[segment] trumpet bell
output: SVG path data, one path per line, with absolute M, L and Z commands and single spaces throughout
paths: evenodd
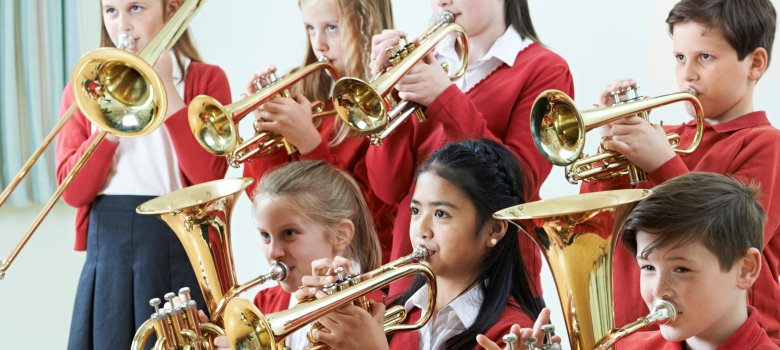
M 167 112 L 167 96 L 162 82 L 151 65 L 142 58 L 129 52 L 113 48 L 100 48 L 86 54 L 80 58 L 72 75 L 74 98 L 80 110 L 100 129 L 121 137 L 138 137 L 148 134 L 161 125 Z
M 388 118 L 385 106 L 385 101 L 381 94 L 369 84 L 360 79 L 352 77 L 343 77 L 334 87 L 333 96 L 334 106 L 340 118 L 348 125 L 359 132 L 368 134 L 377 132 L 383 129 L 387 124 Z
M 193 99 L 188 106 L 189 113 L 189 122 L 190 128 L 195 137 L 202 146 L 211 153 L 218 156 L 225 156 L 229 155 L 238 143 L 238 130 L 224 106 L 215 99 L 205 95 L 200 95 Z
M 547 160 L 558 166 L 566 166 L 577 160 L 581 155 L 584 149 L 586 128 L 582 116 L 576 108 L 573 100 L 567 95 L 556 90 L 547 90 L 540 94 L 533 103 L 531 114 L 531 133 L 537 148 Z

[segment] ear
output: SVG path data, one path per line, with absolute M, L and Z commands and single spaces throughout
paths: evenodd
M 502 239 L 506 233 L 508 228 L 508 222 L 504 220 L 498 220 L 492 219 L 485 224 L 485 229 L 488 231 L 486 237 L 486 247 L 491 248 L 495 246 Z
M 343 252 L 351 243 L 354 237 L 355 233 L 355 227 L 351 220 L 343 219 L 337 224 L 333 242 L 333 247 L 336 253 Z
M 738 274 L 737 285 L 740 289 L 745 290 L 749 289 L 757 279 L 761 268 L 762 260 L 762 256 L 759 250 L 755 248 L 749 248 L 745 254 L 738 260 L 737 265 L 739 269 Z
M 750 60 L 750 65 L 748 78 L 753 81 L 757 81 L 762 77 L 766 70 L 768 65 L 768 53 L 764 47 L 758 47 L 745 58 Z
M 167 2 L 165 10 L 166 16 L 166 21 L 171 18 L 171 17 L 179 8 L 181 6 L 182 0 L 169 0 L 165 1 Z

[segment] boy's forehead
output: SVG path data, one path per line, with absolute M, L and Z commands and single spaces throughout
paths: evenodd
M 691 44 L 691 40 L 698 44 L 703 44 L 714 42 L 728 44 L 726 39 L 719 27 L 706 23 L 689 20 L 677 23 L 673 25 L 672 38 L 676 45 L 677 44 L 684 40 L 687 44 Z
M 663 238 L 663 233 L 659 234 L 654 234 L 639 230 L 636 235 L 637 249 L 637 258 L 641 257 L 646 258 L 654 257 L 658 259 L 663 259 L 681 257 L 691 258 L 691 260 L 698 258 L 712 258 L 717 259 L 714 253 L 709 250 L 704 244 L 695 239 L 680 241 L 674 241 L 658 246 L 658 241 Z M 647 253 L 646 250 L 651 245 L 653 249 Z

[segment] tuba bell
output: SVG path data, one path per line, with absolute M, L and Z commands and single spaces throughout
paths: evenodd
M 279 281 L 286 278 L 288 271 L 287 266 L 281 263 L 273 263 L 268 274 L 262 275 L 242 284 L 237 281 L 233 260 L 230 227 L 233 208 L 238 197 L 254 180 L 247 178 L 217 180 L 188 187 L 148 201 L 136 208 L 138 214 L 155 215 L 168 224 L 181 242 L 195 273 L 210 315 L 210 322 L 218 328 L 222 326 L 225 306 L 227 302 L 235 298 L 248 289 L 271 280 Z M 172 332 L 168 332 L 155 325 L 167 323 L 171 318 L 176 319 L 176 315 L 169 315 L 155 307 L 155 314 L 135 333 L 141 348 L 148 337 L 154 332 L 165 335 Z M 173 333 L 177 340 L 187 343 L 187 338 L 180 339 L 178 331 Z M 188 322 L 184 321 L 178 322 L 199 328 Z M 192 328 L 178 326 L 179 330 Z M 186 316 L 187 309 L 180 311 Z
M 204 149 L 217 156 L 225 156 L 231 166 L 238 167 L 243 163 L 257 156 L 266 156 L 281 148 L 285 148 L 288 154 L 296 152 L 295 147 L 282 137 L 275 133 L 259 130 L 257 123 L 252 124 L 256 135 L 245 141 L 241 138 L 238 131 L 238 123 L 253 110 L 275 96 L 290 97 L 289 88 L 302 79 L 311 74 L 327 71 L 334 80 L 339 78 L 339 74 L 334 66 L 325 59 L 318 62 L 312 63 L 293 72 L 279 80 L 274 73 L 265 74 L 255 81 L 258 91 L 254 94 L 232 104 L 224 106 L 212 97 L 204 95 L 198 96 L 191 101 L 188 107 L 189 125 L 195 137 Z M 313 119 L 333 114 L 333 110 L 323 111 L 323 102 L 319 101 L 312 105 Z
M 687 149 L 680 149 L 680 135 L 668 134 L 667 138 L 677 154 L 691 154 L 697 147 L 701 140 L 704 126 L 704 116 L 701 104 L 696 97 L 696 92 L 692 87 L 686 91 L 650 98 L 640 97 L 633 87 L 634 97 L 624 101 L 620 100 L 621 95 L 628 95 L 628 90 L 612 93 L 617 103 L 613 106 L 591 110 L 580 111 L 569 96 L 559 90 L 546 90 L 537 97 L 532 106 L 530 126 L 532 137 L 537 148 L 544 157 L 553 164 L 566 167 L 566 179 L 571 183 L 598 181 L 629 175 L 632 185 L 648 180 L 646 172 L 632 164 L 623 156 L 616 152 L 605 150 L 603 146 L 605 139 L 601 140 L 601 152 L 593 156 L 583 156 L 586 132 L 611 122 L 637 114 L 645 120 L 649 120 L 649 111 L 655 108 L 682 101 L 690 102 L 696 111 L 696 136 Z
M 510 221 L 529 236 L 541 250 L 551 270 L 560 300 L 571 348 L 576 350 L 605 349 L 624 336 L 648 324 L 667 322 L 675 317 L 674 306 L 669 303 L 660 306 L 648 317 L 617 330 L 613 329 L 614 325 L 612 294 L 612 268 L 617 236 L 625 219 L 637 202 L 650 195 L 650 190 L 629 189 L 582 194 L 523 204 L 501 210 L 492 216 L 496 219 Z
M 264 315 L 249 301 L 237 298 L 228 302 L 224 316 L 225 330 L 232 349 L 247 349 L 268 350 L 281 348 L 284 344 L 284 339 L 292 333 L 334 310 L 350 303 L 365 307 L 365 295 L 386 286 L 399 279 L 416 274 L 421 275 L 427 279 L 429 308 L 424 309 L 418 321 L 412 324 L 401 324 L 406 316 L 405 309 L 400 305 L 385 311 L 384 328 L 385 332 L 404 331 L 419 329 L 431 318 L 436 296 L 436 281 L 433 272 L 425 265 L 417 262 L 427 258 L 427 250 L 423 247 L 419 247 L 411 254 L 382 266 L 368 273 L 372 277 L 361 281 L 359 276 L 348 277 L 341 286 L 335 286 L 324 298 L 303 302 L 290 309 Z M 320 349 L 327 348 L 324 344 L 314 344 L 308 349 Z
M 422 122 L 426 119 L 418 105 L 409 101 L 397 101 L 390 94 L 398 81 L 416 64 L 420 61 L 443 39 L 453 33 L 457 35 L 461 50 L 460 66 L 457 72 L 449 77 L 453 80 L 463 75 L 468 63 L 468 38 L 463 28 L 454 22 L 454 15 L 448 11 L 443 11 L 441 18 L 420 36 L 417 44 L 407 42 L 404 36 L 391 50 L 390 64 L 393 66 L 369 83 L 355 77 L 345 77 L 339 80 L 334 87 L 332 99 L 333 104 L 341 119 L 355 131 L 369 136 L 372 145 L 380 145 L 384 139 L 413 114 Z
M 106 135 L 110 133 L 119 137 L 140 137 L 153 131 L 163 123 L 167 109 L 167 95 L 162 82 L 152 66 L 164 51 L 172 47 L 183 33 L 203 2 L 199 0 L 186 0 L 148 45 L 136 55 L 126 51 L 134 47 L 134 40 L 127 36 L 121 38 L 117 48 L 98 48 L 83 55 L 77 62 L 71 76 L 71 85 L 75 103 L 71 105 L 14 178 L 0 195 L 0 207 L 6 201 L 37 160 L 78 108 L 100 131 L 47 202 L 7 259 L 0 261 L 0 279 L 2 279 L 12 263 L 75 177 L 81 170 Z

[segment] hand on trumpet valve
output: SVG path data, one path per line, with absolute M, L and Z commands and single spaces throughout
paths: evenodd
M 254 74 L 248 83 L 246 88 L 248 96 L 255 93 L 274 82 L 277 80 L 276 76 L 276 72 L 277 68 L 273 65 L 269 65 L 261 68 L 259 72 Z
M 602 143 L 605 149 L 617 152 L 623 155 L 633 164 L 645 171 L 651 173 L 668 161 L 676 156 L 676 154 L 670 145 L 665 131 L 661 125 L 651 125 L 650 122 L 638 116 L 632 116 L 615 121 L 611 124 L 606 131 L 605 135 L 608 139 Z
M 510 333 L 506 334 L 502 339 L 505 346 L 503 350 L 560 350 L 561 337 L 554 334 L 555 327 L 549 323 L 550 317 L 550 309 L 544 308 L 537 318 L 533 328 L 523 328 L 519 325 L 515 324 L 510 329 Z M 477 341 L 479 345 L 488 350 L 498 350 L 502 349 L 499 345 L 481 334 L 477 336 Z
M 428 106 L 445 90 L 452 84 L 449 76 L 436 59 L 434 54 L 430 53 L 422 60 L 416 64 L 401 78 L 395 86 L 400 99 L 414 102 L 423 106 Z
M 397 45 L 406 37 L 405 33 L 401 31 L 393 29 L 385 29 L 379 34 L 372 36 L 372 45 L 370 65 L 371 74 L 375 76 L 382 73 L 391 66 L 390 60 L 393 55 L 398 53 Z
M 633 91 L 634 98 L 638 97 L 637 93 L 638 85 L 634 79 L 628 78 L 624 79 L 616 80 L 607 84 L 601 95 L 598 107 L 606 107 L 633 99 L 628 92 Z

